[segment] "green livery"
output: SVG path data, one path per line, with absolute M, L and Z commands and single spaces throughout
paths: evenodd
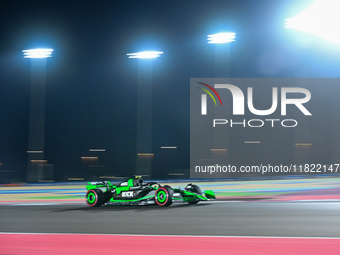
M 109 181 L 95 182 L 89 182 L 86 186 L 87 192 L 85 198 L 87 204 L 92 207 L 99 206 L 106 204 L 156 204 L 160 206 L 168 206 L 175 202 L 185 202 L 191 204 L 195 204 L 201 201 L 205 201 L 215 199 L 214 191 L 208 190 L 203 194 L 200 188 L 194 184 L 188 184 L 184 189 L 178 188 L 172 188 L 167 185 L 162 186 L 159 182 L 144 182 L 141 177 L 137 177 L 118 184 L 113 184 Z

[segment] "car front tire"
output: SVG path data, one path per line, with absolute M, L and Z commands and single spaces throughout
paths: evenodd
M 155 201 L 157 205 L 162 206 L 168 206 L 172 204 L 172 200 L 173 190 L 168 186 L 164 186 L 159 188 L 158 188 L 155 194 Z

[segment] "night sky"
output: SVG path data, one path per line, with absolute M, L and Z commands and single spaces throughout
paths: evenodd
M 25 181 L 27 160 L 30 87 L 30 59 L 23 59 L 22 50 L 32 48 L 54 48 L 53 56 L 47 60 L 45 157 L 54 167 L 54 180 L 64 181 L 69 177 L 85 176 L 81 156 L 92 156 L 89 148 L 105 148 L 106 152 L 100 155 L 98 164 L 106 166 L 100 174 L 105 175 L 129 176 L 134 173 L 136 155 L 137 59 L 128 59 L 127 53 L 148 50 L 155 50 L 165 52 L 160 58 L 153 60 L 153 144 L 155 156 L 153 170 L 153 178 L 166 178 L 168 170 L 189 168 L 189 128 L 189 90 L 190 78 L 214 77 L 215 64 L 214 45 L 207 45 L 207 34 L 227 31 L 236 32 L 236 41 L 231 43 L 231 77 L 339 77 L 340 46 L 284 28 L 285 19 L 292 17 L 308 6 L 313 1 L 275 0 L 249 0 L 227 1 L 213 0 L 149 1 L 145 0 L 69 1 L 24 1 L 6 0 L 0 2 L 0 122 L 0 160 L 3 170 L 14 170 L 15 174 L 7 180 L 14 181 Z M 175 145 L 179 148 L 170 156 L 158 149 L 164 145 Z

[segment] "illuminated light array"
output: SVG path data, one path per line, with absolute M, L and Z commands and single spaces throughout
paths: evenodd
M 81 159 L 98 159 L 98 157 L 81 157 Z
M 215 152 L 225 152 L 228 150 L 226 149 L 210 149 L 210 151 Z
M 69 181 L 80 181 L 84 180 L 84 178 L 68 178 Z
M 107 150 L 103 149 L 89 149 L 90 152 L 104 152 Z
M 155 58 L 160 57 L 161 54 L 163 54 L 163 52 L 151 51 L 145 51 L 136 53 L 131 53 L 125 54 L 129 56 L 128 58 L 136 58 L 147 59 L 151 59 Z
M 37 151 L 31 150 L 33 151 L 27 151 L 28 154 L 35 153 L 43 153 L 43 151 Z
M 113 179 L 117 177 L 113 176 L 100 176 L 100 178 L 105 179 Z
M 52 55 L 53 49 L 30 49 L 28 50 L 23 50 L 24 58 L 44 58 L 51 57 Z
M 244 143 L 249 144 L 259 144 L 262 142 L 260 141 L 244 141 Z
M 294 145 L 299 146 L 312 146 L 312 143 L 297 143 Z
M 138 156 L 146 156 L 153 157 L 154 155 L 154 153 L 137 153 Z
M 46 160 L 31 160 L 32 163 L 46 163 L 46 165 L 48 161 Z
M 161 146 L 161 149 L 175 149 L 178 147 L 176 146 Z
M 293 29 L 307 33 L 313 34 L 325 40 L 333 43 L 340 44 L 340 32 L 339 27 L 340 21 L 340 17 L 339 13 L 340 9 L 340 0 L 316 0 L 305 10 L 298 14 L 294 18 L 286 19 L 286 23 L 285 27 Z
M 223 43 L 229 43 L 233 41 L 235 41 L 236 35 L 235 33 L 218 33 L 216 34 L 208 35 L 208 43 L 220 44 Z

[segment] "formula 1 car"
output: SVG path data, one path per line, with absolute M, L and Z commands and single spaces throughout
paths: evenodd
M 184 189 L 178 188 L 172 188 L 167 185 L 161 186 L 158 181 L 144 182 L 141 177 L 137 177 L 114 185 L 110 181 L 94 182 L 89 182 L 86 186 L 87 191 L 85 199 L 87 204 L 92 207 L 100 206 L 104 204 L 119 204 L 126 205 L 137 204 L 141 205 L 152 204 L 156 204 L 160 206 L 168 206 L 177 201 L 184 202 L 191 204 L 195 204 L 201 201 L 206 201 L 211 199 L 215 199 L 215 194 L 208 189 L 203 196 L 201 189 L 196 185 L 189 183 Z

